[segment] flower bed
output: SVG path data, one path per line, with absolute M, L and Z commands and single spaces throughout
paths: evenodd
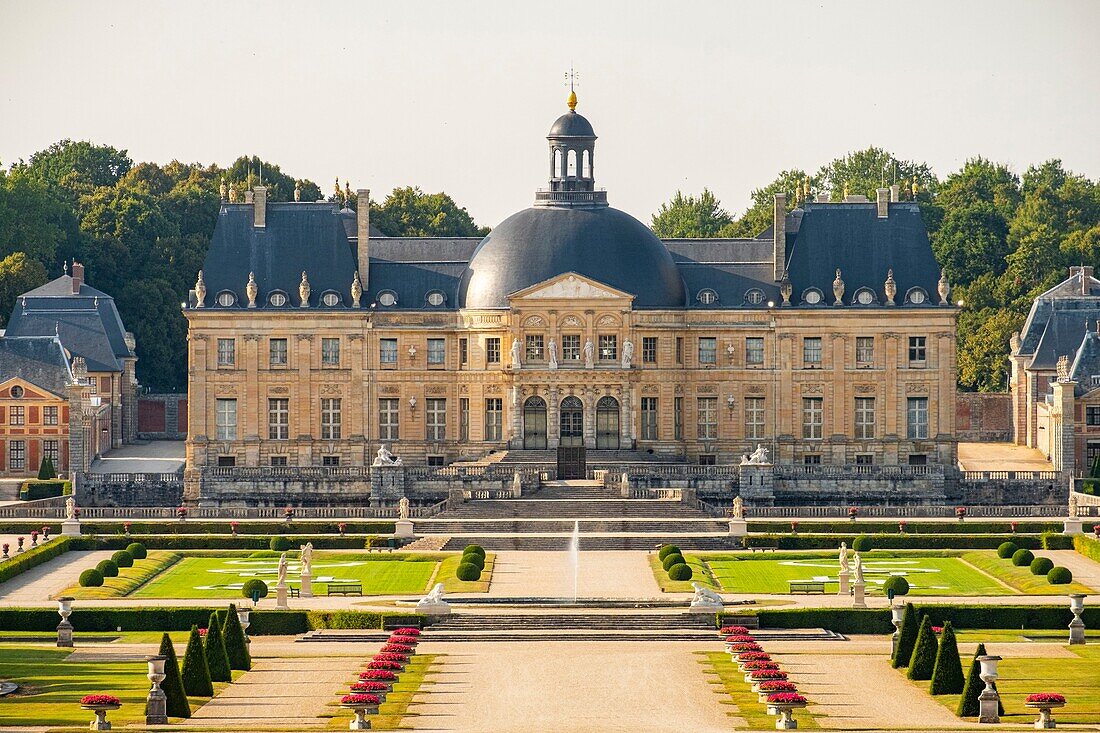
M 729 645 L 728 651 L 732 653 L 753 652 L 762 652 L 763 650 L 759 644 L 755 643 L 737 643 Z
M 758 670 L 751 673 L 751 679 L 755 682 L 761 682 L 771 680 L 787 680 L 787 673 L 777 669 L 765 669 L 763 670 Z
M 380 652 L 374 656 L 372 661 L 380 661 L 395 662 L 403 664 L 407 664 L 409 660 L 408 655 L 392 652 Z
M 341 698 L 341 705 L 347 706 L 360 705 L 365 707 L 376 706 L 382 702 L 378 696 L 371 694 L 366 694 L 356 693 L 346 695 Z
M 411 627 L 406 627 L 397 629 L 393 633 L 393 635 L 407 636 L 418 637 L 421 632 L 419 629 Z
M 1026 699 L 1026 703 L 1033 704 L 1047 704 L 1064 705 L 1066 700 L 1063 695 L 1056 693 L 1036 693 L 1029 695 Z
M 391 661 L 373 660 L 367 664 L 367 670 L 380 670 L 401 671 L 403 666 L 397 662 Z
M 726 637 L 725 641 L 728 643 L 753 643 L 756 641 L 754 637 L 750 635 L 733 635 Z
M 404 644 L 390 644 L 388 643 L 381 648 L 380 653 L 394 653 L 410 655 L 414 653 L 414 647 Z
M 744 664 L 744 669 L 749 672 L 763 670 L 779 670 L 779 664 L 773 661 L 751 661 Z
M 768 695 L 767 699 L 767 703 L 773 705 L 804 705 L 808 702 L 805 697 L 799 694 L 791 692 L 780 692 Z
M 389 685 L 383 682 L 368 680 L 361 680 L 351 684 L 350 689 L 354 692 L 360 692 L 371 693 L 384 692 L 389 689 Z
M 773 680 L 760 683 L 759 688 L 761 692 L 771 693 L 786 692 L 797 692 L 797 686 L 788 680 Z
M 733 625 L 731 626 L 723 626 L 719 631 L 720 635 L 724 636 L 731 635 L 746 635 L 750 633 L 750 631 L 746 626 Z
M 120 698 L 110 695 L 98 694 L 84 696 L 80 700 L 81 706 L 99 706 L 108 705 L 121 706 Z
M 381 669 L 369 669 L 359 674 L 359 679 L 367 681 L 396 681 L 399 677 L 392 671 Z
M 770 661 L 771 659 L 770 654 L 760 651 L 758 652 L 742 652 L 737 655 L 737 661 L 743 663 L 757 661 Z
M 387 641 L 387 643 L 394 644 L 401 644 L 409 646 L 415 646 L 418 642 L 418 638 L 413 636 L 404 636 L 393 634 Z

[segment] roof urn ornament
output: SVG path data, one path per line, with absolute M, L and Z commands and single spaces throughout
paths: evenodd
M 834 305 L 839 306 L 843 305 L 843 297 L 845 290 L 845 284 L 841 277 L 841 271 L 838 267 L 836 270 L 836 276 L 833 282 L 832 286 L 835 300 Z
M 239 199 L 239 195 L 237 187 L 235 183 L 229 187 L 228 201 L 231 203 L 237 203 Z
M 363 289 L 358 270 L 357 272 L 356 270 L 351 287 L 351 292 L 354 308 L 360 308 L 360 303 L 363 293 Z
M 299 287 L 300 307 L 304 308 L 308 308 L 311 289 L 310 285 L 308 281 L 306 272 L 302 271 L 302 278 Z
M 916 175 L 912 177 L 911 188 L 912 199 L 915 201 L 917 198 L 919 191 L 919 187 Z
M 782 298 L 782 306 L 790 306 L 790 298 L 793 292 L 793 288 L 787 272 L 784 272 L 783 277 L 780 283 L 780 291 Z
M 224 177 L 221 181 L 219 189 L 220 198 L 223 202 L 227 199 L 228 191 L 227 185 Z
M 339 180 L 338 175 L 335 180 L 334 189 L 334 196 L 333 201 L 338 203 L 342 197 L 342 193 L 339 184 Z
M 950 284 L 947 278 L 945 270 L 941 270 L 941 276 L 938 282 L 938 291 L 940 298 L 940 306 L 949 305 L 948 297 L 949 297 L 951 290 Z
M 1020 332 L 1016 330 L 1010 338 L 1010 349 L 1013 354 L 1017 354 L 1019 351 L 1022 344 Z
M 1070 382 L 1070 365 L 1068 357 L 1069 356 L 1063 355 L 1057 359 L 1056 366 L 1057 380 L 1060 382 Z
M 296 182 L 294 192 L 294 202 L 301 202 L 301 191 L 300 182 Z
M 897 285 L 893 275 L 892 269 L 889 269 L 887 278 L 884 285 L 884 289 L 887 300 L 886 305 L 888 306 L 892 306 L 896 305 L 895 301 L 895 297 L 897 293 Z
M 207 291 L 204 279 L 203 271 L 199 270 L 196 283 L 194 288 L 196 299 L 196 307 L 200 308 L 204 307 L 204 303 Z
M 258 293 L 258 286 L 256 282 L 254 272 L 250 272 L 248 281 L 246 287 L 246 293 L 248 300 L 248 308 L 256 308 L 256 300 Z
M 344 208 L 350 208 L 350 202 L 352 199 L 352 193 L 350 188 L 350 184 L 346 179 L 345 183 L 344 198 Z

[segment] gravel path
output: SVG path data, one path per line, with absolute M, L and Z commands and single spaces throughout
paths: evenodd
M 1100 564 L 1072 550 L 1036 550 L 1034 554 L 1039 557 L 1048 557 L 1058 566 L 1064 566 L 1072 572 L 1074 580 L 1096 591 L 1100 591 Z
M 496 554 L 489 595 L 496 597 L 516 597 L 525 596 L 571 598 L 574 592 L 574 575 L 569 552 L 559 551 L 505 551 Z M 662 595 L 649 567 L 647 553 L 634 551 L 601 551 L 597 552 L 582 552 L 578 554 L 577 595 L 583 598 L 656 598 Z

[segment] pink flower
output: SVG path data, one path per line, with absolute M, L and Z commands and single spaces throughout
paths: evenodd
M 797 521 L 793 521 L 790 523 L 791 531 L 792 533 L 796 533 L 798 530 L 799 526 L 799 522 Z
M 393 632 L 394 635 L 413 636 L 418 636 L 422 633 L 419 629 L 411 627 L 406 627 L 404 628 L 399 628 Z
M 377 661 L 394 662 L 402 664 L 407 664 L 409 660 L 408 655 L 389 652 L 380 652 L 373 657 L 373 661 Z
M 898 522 L 899 532 L 904 534 L 906 531 L 908 522 L 903 520 Z
M 755 638 L 750 635 L 739 634 L 729 636 L 724 640 L 728 643 L 751 643 L 755 642 Z
M 746 652 L 759 652 L 763 651 L 762 647 L 756 643 L 737 643 L 730 646 L 730 651 L 735 653 Z
M 796 693 L 790 692 L 781 692 L 768 695 L 767 700 L 768 704 L 804 704 L 807 702 L 805 697 Z
M 937 634 L 942 633 L 943 629 L 943 626 L 932 626 L 931 628 L 933 632 Z
M 346 523 L 342 522 L 338 524 L 338 530 L 340 535 L 344 535 L 346 531 L 347 527 Z
M 1036 693 L 1030 695 L 1026 698 L 1026 702 L 1031 703 L 1048 703 L 1063 704 L 1067 701 L 1064 696 L 1058 693 Z
M 414 636 L 406 636 L 394 634 L 388 639 L 388 643 L 405 644 L 405 645 L 414 646 L 418 643 L 418 638 Z
M 352 705 L 375 706 L 380 704 L 380 698 L 375 695 L 369 694 L 351 694 L 341 697 L 341 705 Z
M 80 704 L 89 706 L 104 705 L 120 705 L 120 699 L 114 696 L 102 694 L 86 695 L 80 699 Z
M 372 681 L 360 681 L 351 684 L 350 689 L 355 692 L 371 692 L 384 691 L 388 690 L 388 685 L 382 682 Z
M 759 690 L 762 692 L 794 692 L 798 690 L 795 684 L 787 680 L 772 680 L 759 683 Z
M 413 647 L 405 644 L 386 644 L 380 649 L 380 653 L 394 653 L 407 655 L 411 655 L 415 651 Z
M 32 530 L 30 533 L 31 538 L 32 536 L 32 542 L 39 534 L 40 533 L 36 530 Z
M 771 661 L 770 654 L 760 651 L 758 652 L 742 652 L 737 655 L 737 660 L 740 662 Z
M 854 519 L 858 516 L 858 511 L 857 507 L 849 507 L 848 514 L 849 518 Z
M 388 661 L 372 661 L 367 664 L 368 670 L 381 670 L 400 671 L 402 666 L 402 665 L 396 662 Z
M 774 680 L 787 680 L 787 673 L 776 669 L 768 669 L 766 670 L 759 670 L 751 672 L 751 679 L 755 681 Z
M 208 632 L 208 628 L 198 628 L 198 633 L 200 637 L 206 637 Z
M 750 661 L 745 663 L 744 667 L 746 671 L 773 670 L 779 670 L 779 665 L 773 661 Z
M 397 675 L 392 671 L 376 669 L 367 669 L 369 670 L 359 673 L 359 680 L 387 681 L 392 681 L 397 680 Z
M 720 629 L 719 633 L 724 636 L 734 634 L 750 634 L 748 627 L 735 625 L 733 626 L 725 626 Z

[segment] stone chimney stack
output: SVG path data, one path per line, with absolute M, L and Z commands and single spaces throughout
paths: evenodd
M 889 209 L 888 204 L 890 191 L 886 188 L 876 188 L 876 194 L 877 212 L 878 218 L 888 218 Z
M 1090 290 L 1091 280 L 1095 269 L 1091 266 L 1082 266 L 1081 269 L 1082 274 L 1081 293 L 1083 295 L 1090 295 Z
M 900 199 L 900 184 L 894 184 L 889 187 L 890 193 L 890 201 L 897 203 Z
M 79 293 L 84 280 L 84 266 L 80 263 L 74 260 L 72 268 L 72 292 L 74 295 Z
M 254 189 L 253 201 L 254 223 L 254 227 L 259 228 L 266 228 L 266 187 L 257 185 Z
M 368 288 L 369 260 L 370 214 L 369 189 L 357 189 L 357 257 L 360 280 L 364 289 Z
M 786 246 L 785 228 L 786 208 L 786 193 L 776 193 L 774 197 L 773 249 L 774 280 L 778 282 L 782 280 L 785 274 Z

